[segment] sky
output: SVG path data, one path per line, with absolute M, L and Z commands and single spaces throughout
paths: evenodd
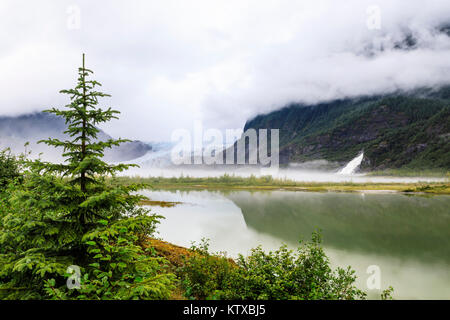
M 201 121 L 204 128 L 231 129 L 242 128 L 247 120 L 258 114 L 276 110 L 292 102 L 315 103 L 339 98 L 412 89 L 424 86 L 437 86 L 450 83 L 450 37 L 438 31 L 443 25 L 450 25 L 450 0 L 371 0 L 276 0 L 206 0 L 88 1 L 0 0 L 0 115 L 15 115 L 42 110 L 51 107 L 61 107 L 68 103 L 68 97 L 60 94 L 59 90 L 74 87 L 83 52 L 86 54 L 87 67 L 94 70 L 94 78 L 103 84 L 102 90 L 113 96 L 100 102 L 102 106 L 110 106 L 122 112 L 119 119 L 101 127 L 111 135 L 146 141 L 169 141 L 174 130 L 193 127 L 195 122 Z M 406 47 L 402 42 L 410 34 L 415 40 L 413 46 Z

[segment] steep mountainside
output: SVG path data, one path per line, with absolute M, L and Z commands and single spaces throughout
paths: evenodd
M 282 109 L 265 115 L 260 115 L 246 123 L 245 129 L 280 128 L 280 159 L 281 163 L 298 162 L 321 159 L 343 163 L 350 160 L 363 150 L 365 155 L 361 168 L 367 170 L 408 167 L 421 169 L 432 168 L 450 168 L 450 89 L 446 87 L 438 91 L 422 90 L 413 93 L 340 100 L 314 105 L 305 105 L 293 104 Z
M 54 150 L 48 148 L 42 144 L 36 144 L 37 141 L 51 137 L 53 138 L 68 139 L 63 133 L 66 128 L 64 120 L 51 114 L 45 113 L 35 113 L 14 117 L 0 117 L 0 149 L 10 147 L 15 153 L 24 152 L 24 142 L 30 142 L 29 148 L 36 155 L 41 152 L 44 152 L 44 157 Z M 105 152 L 105 158 L 109 161 L 128 161 L 142 156 L 151 150 L 151 146 L 139 141 L 132 141 L 113 148 Z M 102 131 L 100 131 L 98 138 L 103 141 L 112 137 Z

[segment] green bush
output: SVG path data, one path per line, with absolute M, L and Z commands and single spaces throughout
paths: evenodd
M 58 188 L 63 188 L 65 184 L 59 183 L 57 178 L 44 175 L 39 180 L 42 186 L 53 186 L 54 193 L 47 192 L 41 200 L 33 197 L 38 194 L 35 189 L 32 193 L 27 190 L 29 177 L 24 187 L 15 189 L 10 188 L 11 196 L 7 212 L 0 220 L 1 233 L 0 242 L 0 298 L 5 299 L 157 299 L 168 298 L 175 285 L 175 276 L 165 268 L 166 260 L 151 256 L 141 248 L 142 236 L 152 236 L 161 216 L 151 215 L 146 210 L 139 208 L 129 211 L 128 216 L 117 219 L 106 218 L 97 220 L 97 226 L 80 235 L 75 227 L 76 221 L 64 220 L 64 216 L 59 212 L 60 206 L 53 206 L 61 200 Z M 80 266 L 81 288 L 69 290 L 66 284 L 71 274 L 67 274 L 67 268 L 72 265 Z
M 185 296 L 190 299 L 209 299 L 220 298 L 222 289 L 228 287 L 231 278 L 234 273 L 237 266 L 232 264 L 224 255 L 220 254 L 211 255 L 209 252 L 209 244 L 204 238 L 198 246 L 194 244 L 192 245 L 191 249 L 194 253 L 190 258 L 185 261 L 184 265 L 180 268 L 179 273 L 181 276 L 182 285 L 185 291 Z
M 104 299 L 118 299 L 122 300 L 139 299 L 168 299 L 175 288 L 175 275 L 167 272 L 166 267 L 167 261 L 162 258 L 151 257 L 143 250 L 139 240 L 139 234 L 153 234 L 158 216 L 150 216 L 145 213 L 140 213 L 134 216 L 111 223 L 107 221 L 102 221 L 104 226 L 95 229 L 84 235 L 83 240 L 87 247 L 86 265 L 80 270 L 80 279 L 79 288 L 70 290 L 64 283 L 57 284 L 54 278 L 45 282 L 45 290 L 50 298 L 57 299 L 87 299 L 91 300 Z
M 219 254 L 211 255 L 208 251 L 208 245 L 203 243 L 199 248 L 193 248 L 198 254 L 187 260 L 185 264 L 179 271 L 187 296 L 191 298 L 261 300 L 285 299 L 308 300 L 325 299 L 329 300 L 336 299 L 342 300 L 365 299 L 366 293 L 355 287 L 354 283 L 356 279 L 355 273 L 349 266 L 346 270 L 338 267 L 335 271 L 331 269 L 329 260 L 321 246 L 321 239 L 319 233 L 314 233 L 310 242 L 301 243 L 296 251 L 288 250 L 285 245 L 273 252 L 264 252 L 260 247 L 253 249 L 250 255 L 246 257 L 240 255 L 235 264 L 224 256 Z M 387 299 L 392 294 L 390 290 L 383 292 L 382 298 Z
M 0 193 L 4 192 L 6 188 L 9 183 L 14 181 L 21 178 L 20 170 L 20 159 L 11 154 L 10 148 L 4 150 L 0 150 Z
M 266 253 L 260 247 L 253 249 L 251 254 L 247 257 L 240 256 L 238 260 L 239 269 L 238 276 L 233 279 L 231 290 L 225 292 L 225 297 L 233 299 L 304 299 L 308 300 L 323 299 L 363 299 L 367 295 L 353 285 L 356 279 L 355 273 L 349 266 L 346 270 L 338 267 L 335 271 L 331 269 L 329 260 L 320 244 L 321 240 L 319 234 L 314 233 L 311 242 L 302 243 L 296 251 L 288 250 L 285 245 L 273 252 Z

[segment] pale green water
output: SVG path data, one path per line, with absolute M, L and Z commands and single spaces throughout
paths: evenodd
M 391 285 L 395 288 L 394 297 L 400 299 L 450 299 L 450 196 L 409 196 L 401 194 L 371 194 L 292 192 L 285 191 L 257 192 L 240 191 L 236 192 L 184 191 L 150 191 L 146 194 L 153 200 L 180 201 L 184 204 L 171 208 L 152 208 L 167 218 L 159 226 L 160 237 L 167 241 L 189 247 L 192 241 L 198 241 L 202 238 L 210 238 L 212 251 L 225 251 L 233 257 L 238 253 L 247 254 L 251 248 L 261 245 L 268 250 L 277 248 L 283 242 L 294 248 L 300 238 L 308 239 L 314 230 L 322 229 L 324 247 L 334 266 L 351 266 L 357 271 L 359 287 L 369 292 L 371 298 L 376 297 L 380 290 L 367 288 L 366 281 L 369 276 L 366 272 L 368 265 L 378 265 L 381 271 L 381 289 Z

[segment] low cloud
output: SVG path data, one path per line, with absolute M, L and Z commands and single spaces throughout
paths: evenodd
M 172 130 L 179 128 L 191 128 L 194 120 L 203 120 L 205 128 L 241 128 L 247 119 L 259 113 L 271 111 L 291 102 L 315 103 L 336 98 L 447 84 L 450 80 L 450 37 L 442 31 L 442 27 L 450 24 L 450 2 L 445 0 L 424 1 L 412 0 L 407 2 L 387 0 L 373 2 L 357 0 L 277 1 L 115 1 L 16 1 L 2 1 L 0 8 L 2 18 L 0 25 L 0 60 L 1 76 L 0 115 L 13 115 L 64 105 L 68 100 L 57 91 L 73 86 L 82 51 L 86 53 L 88 66 L 96 72 L 95 76 L 113 97 L 103 102 L 122 111 L 121 119 L 105 126 L 105 130 L 113 135 L 148 140 L 169 140 Z M 379 10 L 379 28 L 368 28 L 368 20 Z M 71 5 L 79 9 L 79 28 L 70 24 L 73 11 Z

